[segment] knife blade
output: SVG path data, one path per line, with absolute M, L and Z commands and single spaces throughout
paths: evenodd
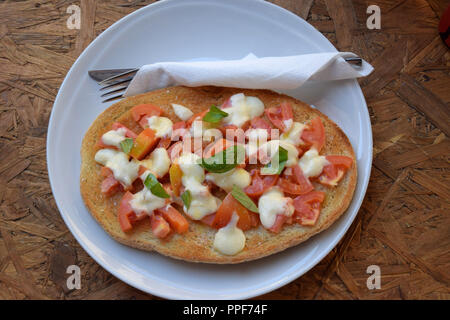
M 98 82 L 100 82 L 112 77 L 119 75 L 123 73 L 129 72 L 136 69 L 130 68 L 128 69 L 114 69 L 96 70 L 92 70 L 88 71 L 89 76 L 93 79 Z

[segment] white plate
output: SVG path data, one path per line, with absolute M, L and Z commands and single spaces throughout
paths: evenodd
M 102 104 L 97 84 L 88 77 L 87 71 L 91 69 L 134 67 L 158 61 L 178 61 L 202 58 L 221 59 L 238 59 L 251 52 L 260 57 L 289 55 L 336 50 L 326 38 L 302 19 L 279 7 L 263 1 L 235 0 L 222 1 L 200 0 L 169 1 L 159 2 L 136 11 L 117 22 L 100 35 L 79 57 L 67 75 L 56 98 L 50 119 L 47 142 L 47 156 L 49 177 L 56 202 L 66 224 L 83 248 L 101 265 L 116 277 L 137 288 L 152 294 L 167 298 L 204 299 L 237 299 L 254 297 L 278 288 L 302 275 L 314 266 L 331 251 L 348 229 L 357 213 L 363 199 L 370 176 L 372 153 L 371 125 L 365 101 L 357 81 L 342 81 L 309 85 L 290 94 L 314 105 L 339 124 L 348 136 L 356 152 L 358 167 L 358 183 L 354 198 L 348 210 L 332 227 L 302 244 L 278 254 L 252 262 L 235 265 L 215 265 L 188 263 L 123 246 L 110 238 L 91 216 L 84 205 L 79 191 L 80 147 L 84 134 L 93 121 L 108 105 Z

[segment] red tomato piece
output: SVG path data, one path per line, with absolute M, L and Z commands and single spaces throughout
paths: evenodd
M 151 104 L 143 104 L 135 106 L 131 109 L 131 113 L 133 118 L 136 122 L 140 122 L 141 119 L 145 116 L 149 117 L 154 116 L 159 116 L 163 114 L 163 110 L 159 107 L 155 105 Z
M 159 215 L 153 214 L 150 218 L 152 233 L 158 238 L 162 239 L 168 236 L 171 230 L 169 223 L 161 216 Z
M 138 160 L 140 160 L 144 158 L 153 148 L 157 143 L 160 139 L 155 136 L 155 132 L 151 129 L 147 128 L 142 131 L 135 140 L 132 148 L 130 152 L 130 155 L 134 158 Z
M 103 180 L 101 186 L 101 191 L 105 196 L 109 197 L 115 194 L 119 191 L 121 190 L 121 185 L 119 181 L 115 179 L 113 175 L 110 175 Z
M 123 196 L 120 203 L 118 211 L 118 217 L 120 225 L 123 231 L 126 232 L 130 231 L 133 228 L 132 223 L 136 218 L 136 216 L 131 206 L 130 202 L 133 198 L 133 194 L 132 193 L 127 191 Z
M 305 226 L 312 226 L 316 223 L 320 213 L 321 204 L 325 198 L 325 193 L 320 191 L 312 191 L 306 194 L 298 196 L 294 199 L 294 205 L 295 209 L 294 216 L 294 220 L 298 223 Z
M 283 102 L 278 108 L 276 107 L 269 108 L 265 110 L 266 115 L 270 121 L 275 127 L 284 132 L 289 130 L 293 123 L 293 114 L 292 107 L 289 103 Z
M 160 139 L 158 144 L 156 148 L 161 148 L 168 149 L 171 143 L 172 142 L 171 137 L 165 137 Z
M 206 224 L 211 227 L 213 227 L 213 223 L 215 219 L 216 214 L 214 213 L 212 214 L 210 214 L 201 219 L 201 223 L 202 222 Z
M 304 129 L 302 133 L 301 138 L 309 147 L 314 147 L 319 153 L 325 143 L 325 130 L 322 122 L 320 117 L 316 117 L 311 120 L 309 125 Z
M 170 227 L 176 231 L 178 233 L 183 233 L 187 231 L 189 227 L 189 224 L 185 217 L 177 210 L 173 207 L 170 205 L 165 206 L 165 207 L 157 209 L 156 211 L 161 214 L 164 219 L 169 223 Z
M 240 217 L 236 226 L 244 231 L 252 228 L 252 220 L 250 216 L 249 211 L 238 201 L 229 192 L 222 202 L 215 215 L 215 217 L 212 223 L 212 227 L 218 229 L 226 226 L 229 222 L 234 212 Z
M 351 157 L 335 155 L 329 155 L 331 156 L 326 156 L 326 160 L 330 163 L 324 167 L 322 174 L 318 177 L 318 181 L 322 184 L 328 186 L 333 187 L 337 186 L 338 182 L 342 179 L 347 170 L 351 167 L 353 163 L 353 159 Z
M 272 227 L 268 229 L 270 231 L 275 233 L 279 233 L 281 230 L 283 226 L 287 221 L 290 218 L 283 214 L 278 214 L 276 217 L 276 219 Z
M 293 177 L 295 181 L 299 186 L 300 190 L 303 192 L 299 194 L 304 194 L 309 192 L 313 190 L 314 188 L 312 184 L 309 179 L 304 176 L 303 172 L 298 164 L 292 167 Z
M 290 182 L 288 179 L 284 178 L 279 178 L 277 185 L 283 190 L 283 192 L 294 195 L 299 195 L 307 193 L 313 190 L 313 186 L 311 185 L 305 189 L 303 188 L 306 187 L 299 184 L 298 184 Z
M 259 173 L 259 170 L 255 169 L 253 169 L 250 173 L 250 174 L 252 178 L 251 184 L 244 189 L 244 191 L 248 196 L 253 197 L 258 197 L 262 195 L 265 191 L 276 184 L 279 176 L 277 175 L 266 175 L 262 179 Z

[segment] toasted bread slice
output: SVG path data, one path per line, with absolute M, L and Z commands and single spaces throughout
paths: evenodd
M 87 207 L 93 216 L 114 239 L 126 245 L 148 251 L 155 251 L 174 258 L 195 262 L 230 264 L 253 260 L 276 253 L 298 244 L 327 228 L 341 216 L 350 204 L 356 186 L 357 172 L 355 155 L 349 140 L 338 126 L 322 113 L 306 104 L 291 97 L 266 90 L 252 90 L 232 88 L 206 87 L 171 87 L 127 98 L 113 105 L 102 113 L 93 123 L 87 132 L 82 142 L 81 155 L 82 161 L 81 165 L 80 186 L 82 196 Z M 108 199 L 100 191 L 102 179 L 100 175 L 100 165 L 95 162 L 94 157 L 98 148 L 96 144 L 102 134 L 109 130 L 112 123 L 117 120 L 132 129 L 138 131 L 139 127 L 133 120 L 128 110 L 137 104 L 150 103 L 160 106 L 165 112 L 164 116 L 168 117 L 175 122 L 179 121 L 172 110 L 171 103 L 181 104 L 191 109 L 196 114 L 214 105 L 219 105 L 232 95 L 241 92 L 248 96 L 255 96 L 262 100 L 266 107 L 279 106 L 281 102 L 289 102 L 293 108 L 295 121 L 306 122 L 315 117 L 320 116 L 324 125 L 326 134 L 326 143 L 320 154 L 327 155 L 336 154 L 350 156 L 355 160 L 353 165 L 347 172 L 336 188 L 327 188 L 317 184 L 316 189 L 326 192 L 326 197 L 317 223 L 310 228 L 296 224 L 285 225 L 279 234 L 270 233 L 261 226 L 245 232 L 246 238 L 245 248 L 239 253 L 233 256 L 226 256 L 216 251 L 213 247 L 214 236 L 217 230 L 198 222 L 190 221 L 189 231 L 181 235 L 175 233 L 166 240 L 161 240 L 153 236 L 148 219 L 142 220 L 129 234 L 122 231 L 117 218 L 117 211 L 122 192 Z

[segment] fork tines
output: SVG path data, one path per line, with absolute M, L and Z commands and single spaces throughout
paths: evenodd
M 137 69 L 132 69 L 112 76 L 105 79 L 97 83 L 102 86 L 99 91 L 108 90 L 108 91 L 102 94 L 101 97 L 105 97 L 110 95 L 117 94 L 102 101 L 103 102 L 107 102 L 122 98 L 123 98 L 123 93 L 119 94 L 116 93 L 122 92 L 126 90 L 129 84 L 139 69 L 140 68 L 135 68 Z

